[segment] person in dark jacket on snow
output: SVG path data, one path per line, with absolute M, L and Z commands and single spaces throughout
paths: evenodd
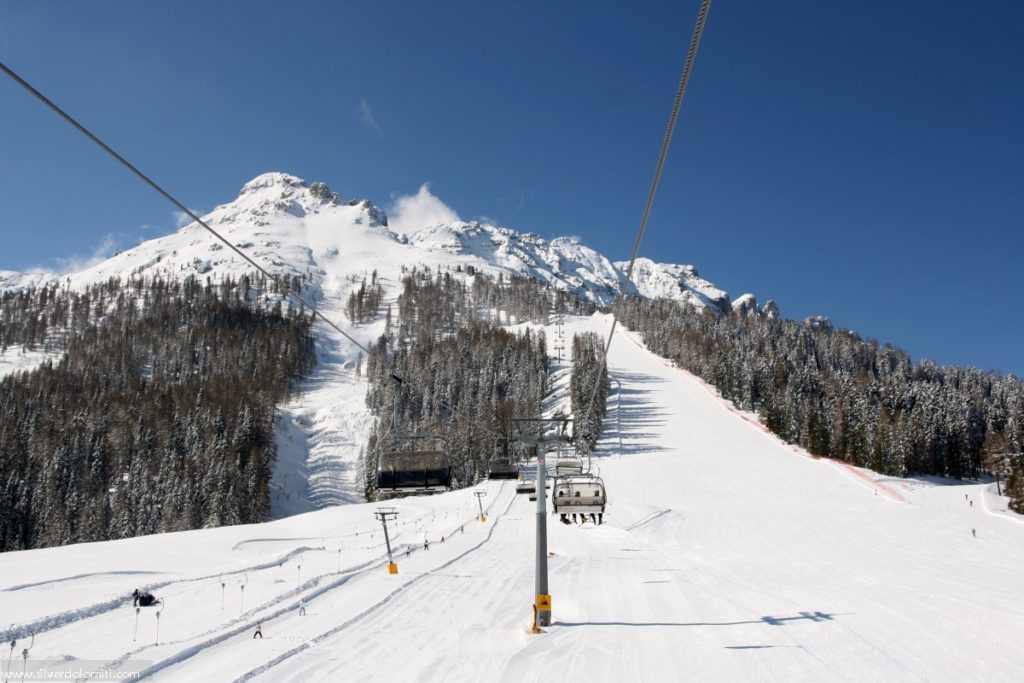
M 146 591 L 140 591 L 136 588 L 133 594 L 133 606 L 152 606 L 160 602 L 156 599 L 154 595 Z

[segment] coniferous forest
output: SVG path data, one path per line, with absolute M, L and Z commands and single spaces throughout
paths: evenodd
M 573 335 L 572 373 L 570 383 L 570 393 L 572 412 L 575 418 L 575 428 L 577 437 L 576 446 L 578 454 L 585 455 L 592 452 L 600 436 L 604 417 L 607 409 L 607 400 L 610 384 L 605 359 L 605 340 L 594 332 Z
M 149 280 L 113 281 L 76 292 L 54 285 L 0 296 L 0 344 L 65 351 L 59 363 L 46 362 L 33 371 L 5 377 L 0 383 L 0 550 L 13 550 L 264 520 L 269 509 L 269 480 L 274 453 L 273 436 L 274 409 L 315 364 L 310 315 L 297 308 L 282 310 L 281 297 L 301 286 L 297 280 L 276 282 L 244 277 L 239 281 L 211 282 Z
M 539 416 L 542 399 L 548 391 L 548 360 L 544 333 L 528 330 L 514 334 L 493 324 L 511 313 L 519 320 L 545 320 L 551 307 L 551 295 L 540 283 L 524 278 L 494 280 L 475 273 L 470 285 L 451 273 L 412 268 L 403 278 L 397 303 L 398 321 L 389 321 L 388 332 L 379 339 L 366 362 L 370 386 L 366 402 L 380 419 L 365 451 L 363 461 L 367 498 L 373 500 L 380 447 L 391 433 L 436 433 L 447 441 L 456 486 L 471 486 L 486 474 L 488 461 L 510 440 L 513 418 Z M 570 310 L 584 310 L 587 305 L 570 297 L 560 301 Z M 514 455 L 523 456 L 523 448 L 513 444 Z M 397 425 L 391 422 L 397 400 Z
M 1024 445 L 1024 384 L 1016 377 L 957 367 L 940 367 L 929 361 L 913 363 L 907 353 L 815 319 L 799 322 L 758 315 L 712 315 L 667 300 L 626 299 L 621 322 L 641 334 L 648 348 L 713 384 L 723 396 L 745 410 L 757 412 L 770 431 L 816 455 L 836 458 L 892 476 L 920 474 L 957 478 L 976 477 L 986 471 L 1006 478 L 1012 509 L 1024 513 L 1024 460 L 1020 454 Z M 1019 455 L 999 458 L 1003 452 Z
M 274 456 L 273 413 L 315 364 L 311 314 L 281 303 L 303 286 L 297 278 L 279 281 L 245 277 L 218 283 L 135 278 L 110 281 L 79 292 L 57 285 L 0 294 L 0 352 L 14 346 L 61 357 L 0 380 L 0 551 L 265 520 L 269 509 L 269 486 Z M 895 476 L 926 474 L 960 478 L 999 474 L 1014 509 L 1024 513 L 1024 385 L 1017 377 L 911 360 L 905 352 L 816 320 L 798 322 L 754 314 L 712 315 L 669 300 L 626 299 L 621 322 L 640 333 L 649 348 L 716 386 L 724 397 L 757 414 L 773 433 L 812 452 Z M 367 496 L 373 500 L 379 449 L 389 433 L 436 432 L 448 441 L 456 485 L 472 485 L 485 474 L 489 460 L 510 442 L 513 417 L 537 417 L 550 382 L 544 332 L 507 330 L 502 325 L 527 321 L 547 324 L 551 312 L 590 315 L 594 305 L 525 277 L 492 277 L 458 267 L 453 271 L 406 267 L 395 304 L 387 307 L 375 273 L 352 294 L 347 311 L 353 321 L 364 323 L 385 316 L 385 331 L 366 357 L 367 403 L 379 419 L 361 460 Z M 602 339 L 593 333 L 574 336 L 570 392 L 580 453 L 592 450 L 600 433 L 609 388 Z M 526 447 L 511 445 L 513 457 L 524 457 Z M 596 385 L 595 411 L 584 415 Z

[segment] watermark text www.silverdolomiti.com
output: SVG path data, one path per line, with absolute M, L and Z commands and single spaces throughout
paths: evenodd
M 70 660 L 60 659 L 29 659 L 20 661 L 16 659 L 9 662 L 0 662 L 0 675 L 4 676 L 6 681 L 13 683 L 20 681 L 132 681 L 140 678 L 140 672 L 152 666 L 153 662 L 145 660 L 126 660 L 112 667 L 109 662 L 74 659 Z

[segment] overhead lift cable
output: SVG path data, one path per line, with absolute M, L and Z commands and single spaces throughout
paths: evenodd
M 278 276 L 274 275 L 214 229 L 184 204 L 173 196 L 57 105 L 0 61 L 0 69 L 17 83 L 111 156 L 126 168 L 197 223 L 264 275 L 274 282 L 279 282 Z M 338 332 L 369 356 L 369 349 L 348 334 L 316 308 L 297 295 L 300 302 L 309 309 L 326 324 Z
M 622 302 L 627 293 L 642 240 L 645 233 L 649 217 L 680 110 L 707 18 L 711 0 L 702 0 L 691 39 L 685 63 L 683 68 L 666 130 L 636 236 L 630 260 L 621 287 L 621 291 L 614 303 L 612 313 L 612 324 L 605 347 L 605 351 L 598 377 L 603 373 L 607 366 L 607 360 L 621 310 Z M 594 407 L 599 386 L 596 381 L 584 415 L 583 425 L 587 423 Z
M 249 264 L 272 281 L 279 283 L 279 278 L 214 229 L 190 209 L 39 91 L 0 61 L 0 69 L 25 89 L 163 197 L 205 229 Z M 446 447 L 441 451 L 420 449 L 411 453 L 411 459 L 424 466 L 416 470 L 404 470 L 396 471 L 395 462 L 383 459 L 379 466 L 378 483 L 389 482 L 389 488 L 393 491 L 410 489 L 410 481 L 419 481 L 418 475 L 422 474 L 422 486 L 416 485 L 415 490 L 429 491 L 442 490 L 450 487 L 450 466 Z M 321 320 L 351 342 L 369 356 L 370 350 L 347 333 L 299 294 L 294 292 L 295 298 Z M 385 434 L 395 436 L 396 422 L 393 420 Z M 392 378 L 400 386 L 404 385 L 404 379 L 393 373 Z M 442 405 L 454 416 L 454 410 L 442 401 Z M 407 438 L 421 438 L 426 435 L 406 435 Z M 428 466 L 422 463 L 433 463 Z

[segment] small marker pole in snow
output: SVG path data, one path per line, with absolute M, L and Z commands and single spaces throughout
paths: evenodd
M 337 573 L 341 573 L 341 559 L 342 549 L 340 546 L 337 552 L 338 554 L 338 566 Z
M 243 574 L 244 581 L 240 585 L 241 594 L 240 609 L 240 615 L 244 610 L 244 590 L 247 583 L 247 574 Z
M 482 491 L 478 490 L 473 493 L 477 497 L 480 514 L 479 517 L 479 522 L 487 522 L 482 505 L 482 498 L 486 495 L 486 491 Z
M 7 681 L 10 673 L 12 656 L 17 643 L 16 639 L 13 636 L 10 641 L 10 650 L 8 660 L 5 669 L 4 681 Z M 15 624 L 13 622 L 9 628 L 9 632 L 13 632 Z
M 26 675 L 27 662 L 29 651 L 34 645 L 34 632 L 31 635 L 31 641 L 29 646 L 23 649 L 22 653 L 23 661 L 22 680 L 27 680 Z
M 221 611 L 223 611 L 225 607 L 225 601 L 226 585 L 221 574 L 219 577 L 222 589 L 222 602 Z
M 302 562 L 301 557 L 298 562 L 297 569 L 298 573 L 297 586 L 301 586 L 301 578 Z
M 133 636 L 133 642 L 137 641 L 137 635 L 139 619 L 139 615 L 141 610 L 141 608 L 137 606 L 135 608 L 135 615 L 136 617 L 135 622 L 135 626 Z
M 155 614 L 156 618 L 156 635 L 155 644 L 159 645 L 160 616 L 163 610 L 163 605 Z

